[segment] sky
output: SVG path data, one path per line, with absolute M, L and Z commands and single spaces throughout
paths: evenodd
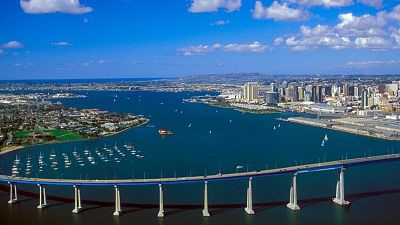
M 190 75 L 233 73 L 262 73 L 274 75 L 309 74 L 400 74 L 400 0 L 156 0 L 8 0 L 1 2 L 0 25 L 0 80 L 19 79 L 57 79 L 104 78 L 180 77 Z

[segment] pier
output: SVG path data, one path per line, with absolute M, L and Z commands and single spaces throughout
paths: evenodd
M 7 183 L 10 187 L 10 199 L 7 203 L 14 204 L 18 202 L 17 191 L 17 184 L 37 185 L 39 189 L 39 204 L 37 208 L 41 209 L 48 206 L 46 198 L 46 186 L 71 186 L 74 190 L 74 206 L 73 213 L 79 213 L 83 207 L 81 203 L 81 196 L 80 187 L 103 186 L 115 189 L 115 207 L 114 216 L 119 216 L 123 211 L 121 208 L 121 196 L 119 187 L 123 186 L 156 185 L 159 187 L 159 208 L 158 217 L 164 217 L 165 213 L 164 208 L 164 199 L 163 186 L 166 185 L 190 183 L 204 183 L 204 206 L 202 212 L 203 216 L 207 217 L 211 215 L 208 209 L 208 182 L 220 182 L 228 180 L 233 180 L 244 179 L 248 180 L 248 184 L 246 196 L 246 206 L 244 210 L 247 214 L 251 215 L 255 214 L 253 207 L 252 180 L 270 176 L 285 175 L 291 175 L 291 186 L 288 187 L 289 193 L 289 199 L 287 207 L 292 210 L 299 210 L 297 191 L 298 190 L 297 181 L 301 176 L 302 173 L 309 173 L 332 170 L 338 170 L 338 180 L 336 183 L 336 193 L 332 201 L 337 204 L 343 206 L 350 204 L 345 198 L 345 171 L 352 167 L 372 164 L 385 163 L 396 161 L 400 161 L 400 154 L 388 154 L 386 155 L 372 156 L 359 158 L 345 159 L 333 161 L 301 165 L 257 171 L 239 173 L 221 174 L 202 176 L 184 177 L 140 179 L 102 180 L 60 179 L 51 179 L 16 177 L 0 175 L 0 182 Z

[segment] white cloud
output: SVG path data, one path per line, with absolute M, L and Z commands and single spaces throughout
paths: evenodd
M 308 13 L 302 9 L 294 8 L 290 8 L 288 4 L 289 3 L 283 3 L 281 4 L 276 1 L 275 1 L 268 7 L 264 7 L 264 6 L 261 1 L 256 1 L 255 3 L 255 7 L 253 13 L 253 18 L 260 19 L 273 19 L 277 21 L 295 21 L 304 20 L 308 18 Z
M 351 0 L 285 0 L 288 2 L 293 4 L 297 4 L 301 6 L 308 7 L 319 6 L 323 6 L 327 8 L 336 7 L 340 7 L 349 6 L 353 4 L 353 1 Z
M 217 20 L 219 21 L 215 21 L 209 25 L 213 26 L 219 26 L 228 24 L 231 22 L 228 20 Z
M 229 12 L 236 11 L 234 10 L 239 10 L 241 6 L 241 0 L 192 0 L 190 8 L 189 7 L 189 12 L 195 13 L 206 12 L 215 12 L 222 8 L 222 9 L 226 9 Z
M 358 2 L 368 6 L 369 6 L 379 9 L 377 8 L 381 8 L 383 4 L 383 0 L 358 0 Z
M 62 41 L 58 42 L 52 43 L 52 45 L 57 46 L 71 46 L 72 44 L 68 42 L 64 41 Z
M 380 12 L 375 16 L 367 14 L 360 16 L 355 16 L 351 13 L 340 14 L 338 17 L 341 22 L 335 26 L 335 27 L 341 35 L 352 36 L 362 36 L 366 35 L 369 36 L 373 36 L 384 35 L 386 32 L 381 29 L 386 25 L 385 13 Z
M 271 49 L 269 46 L 261 44 L 260 42 L 256 41 L 255 42 L 247 44 L 241 44 L 235 43 L 229 44 L 223 47 L 222 51 L 235 52 L 263 52 Z
M 8 48 L 10 49 L 23 48 L 23 44 L 19 42 L 14 40 L 15 41 L 10 41 L 6 43 L 0 45 L 1 48 Z
M 213 52 L 217 49 L 221 48 L 221 45 L 219 44 L 215 44 L 211 46 L 207 45 L 189 46 L 178 49 L 178 52 L 182 52 L 181 53 L 186 56 L 200 55 L 204 55 Z
M 357 48 L 367 48 L 379 50 L 380 49 L 388 49 L 392 47 L 392 44 L 390 40 L 386 39 L 383 37 L 373 36 L 375 37 L 359 37 L 354 40 L 355 46 Z
M 55 12 L 74 14 L 82 14 L 91 12 L 93 9 L 90 7 L 88 7 L 81 5 L 79 0 L 20 0 L 20 5 L 26 14 L 27 13 L 33 14 L 52 13 L 57 13 Z
M 371 67 L 382 65 L 387 65 L 400 64 L 400 61 L 392 60 L 387 61 L 377 60 L 370 60 L 368 61 L 350 61 L 345 65 L 348 67 L 366 68 Z
M 201 45 L 184 47 L 177 50 L 177 51 L 186 56 L 203 55 L 211 53 L 217 51 L 217 50 L 227 52 L 249 52 L 258 53 L 273 49 L 269 46 L 263 44 L 257 41 L 254 41 L 254 42 L 246 44 L 233 43 L 225 45 L 218 44 L 218 43 L 211 45 Z
M 398 48 L 400 48 L 400 28 L 396 31 L 395 31 L 391 34 L 391 38 L 393 38 L 393 39 L 396 43 Z
M 398 5 L 397 6 L 393 8 L 392 12 L 390 12 L 387 16 L 392 19 L 400 21 L 400 4 Z

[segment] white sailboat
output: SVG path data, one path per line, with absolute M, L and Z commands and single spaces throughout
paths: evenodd
M 329 140 L 327 134 L 325 134 L 324 141 L 328 141 Z
M 189 129 L 192 125 L 191 122 L 188 126 Z
M 324 139 L 323 141 L 322 139 L 321 147 L 324 147 L 325 143 Z

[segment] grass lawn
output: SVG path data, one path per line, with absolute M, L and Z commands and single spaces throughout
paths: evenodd
M 54 136 L 56 140 L 64 141 L 68 141 L 79 140 L 84 139 L 84 137 L 69 130 L 42 130 L 43 133 L 48 133 L 52 136 Z M 28 135 L 39 131 L 31 130 L 26 130 L 28 131 L 23 131 L 15 132 L 13 135 L 17 138 L 26 138 L 30 137 Z

